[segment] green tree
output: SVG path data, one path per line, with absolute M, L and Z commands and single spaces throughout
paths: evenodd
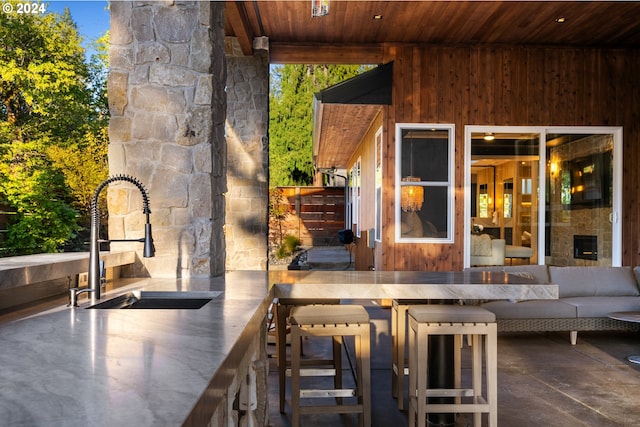
M 369 68 L 365 66 L 355 65 L 310 65 L 289 64 L 274 67 L 271 71 L 269 151 L 270 171 L 270 186 L 305 185 L 312 184 L 314 175 L 312 155 L 313 99 L 315 93 L 355 76 Z
M 68 140 L 66 144 L 58 144 L 48 147 L 47 152 L 56 167 L 64 174 L 66 183 L 72 197 L 72 205 L 79 213 L 78 222 L 82 229 L 88 231 L 90 227 L 90 205 L 93 193 L 100 183 L 108 177 L 108 131 L 109 113 L 107 95 L 109 33 L 107 32 L 92 44 L 96 53 L 91 56 L 88 66 L 88 93 L 90 97 L 83 127 L 84 133 L 82 137 Z M 107 210 L 105 198 L 101 197 L 100 212 L 106 215 Z M 83 239 L 83 232 L 78 237 Z M 82 245 L 79 241 L 75 245 Z
M 67 9 L 64 14 L 28 14 L 6 13 L 0 14 L 0 202 L 15 214 L 11 215 L 7 233 L 2 244 L 10 254 L 58 251 L 75 237 L 87 215 L 87 195 L 93 191 L 94 183 L 106 176 L 106 130 L 108 115 L 104 74 L 99 70 L 105 59 L 98 57 L 89 65 L 84 62 L 85 53 L 76 27 Z
M 11 219 L 6 238 L 6 255 L 46 252 L 56 252 L 79 229 L 76 225 L 76 212 L 71 208 L 69 195 L 66 189 L 63 175 L 57 168 L 53 167 L 47 155 L 40 152 L 41 141 L 33 142 L 14 142 L 0 165 L 0 174 L 3 178 L 2 190 L 5 200 L 15 212 Z

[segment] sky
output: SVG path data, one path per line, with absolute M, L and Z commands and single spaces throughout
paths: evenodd
M 47 12 L 63 13 L 64 9 L 68 8 L 71 14 L 73 21 L 77 24 L 79 32 L 84 39 L 83 45 L 87 51 L 87 58 L 91 53 L 91 43 L 104 34 L 109 29 L 110 23 L 110 15 L 108 9 L 108 2 L 104 0 L 100 1 L 96 0 L 91 1 L 83 0 L 43 0 L 42 2 L 47 4 Z

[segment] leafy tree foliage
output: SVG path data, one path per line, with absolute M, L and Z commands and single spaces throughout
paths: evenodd
M 64 14 L 28 14 L 6 13 L 0 14 L 0 201 L 5 211 L 10 211 L 8 229 L 1 243 L 7 255 L 57 251 L 74 239 L 87 221 L 89 197 L 95 187 L 107 174 L 106 160 L 108 115 L 104 73 L 105 57 L 94 56 L 89 66 L 84 61 L 85 53 L 77 30 L 67 9 Z
M 307 185 L 312 184 L 314 174 L 312 156 L 313 99 L 315 93 L 362 73 L 368 67 L 356 65 L 309 65 L 287 64 L 274 67 L 271 72 L 269 156 L 270 166 L 270 186 Z

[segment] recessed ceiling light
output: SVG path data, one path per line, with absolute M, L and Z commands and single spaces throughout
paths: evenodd
M 383 16 L 379 14 L 375 14 L 373 17 L 373 20 L 382 20 Z
M 560 18 L 556 18 L 555 21 L 557 23 L 564 23 L 566 22 L 566 18 L 564 17 L 558 17 Z

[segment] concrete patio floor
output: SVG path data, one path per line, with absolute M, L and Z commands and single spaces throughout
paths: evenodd
M 585 426 L 628 427 L 640 425 L 640 366 L 627 361 L 626 356 L 640 353 L 640 334 L 623 332 L 579 332 L 577 345 L 571 347 L 568 333 L 500 333 L 498 343 L 498 425 L 505 427 L 568 427 Z M 374 301 L 351 301 L 365 306 L 370 314 L 372 329 L 371 341 L 372 415 L 373 426 L 408 426 L 408 412 L 398 410 L 396 402 L 391 395 L 391 369 L 390 309 L 381 307 Z M 268 378 L 270 427 L 290 427 L 290 397 L 288 384 L 285 414 L 280 414 L 278 407 L 278 378 L 276 360 L 272 356 Z M 302 415 L 301 422 L 302 427 L 329 426 L 358 426 L 357 417 L 353 415 L 325 415 Z M 330 249 L 309 253 L 309 260 L 326 261 L 318 269 L 331 269 L 331 260 L 338 261 L 337 269 L 344 269 L 345 255 L 343 247 L 332 254 Z M 304 342 L 305 356 L 325 356 L 330 350 L 329 342 L 311 339 Z M 471 425 L 465 415 L 456 418 L 456 427 Z M 268 353 L 275 354 L 275 345 L 269 345 Z M 347 371 L 342 377 L 349 380 L 352 374 Z M 349 254 L 345 250 L 347 266 Z M 351 342 L 348 351 L 353 354 Z

